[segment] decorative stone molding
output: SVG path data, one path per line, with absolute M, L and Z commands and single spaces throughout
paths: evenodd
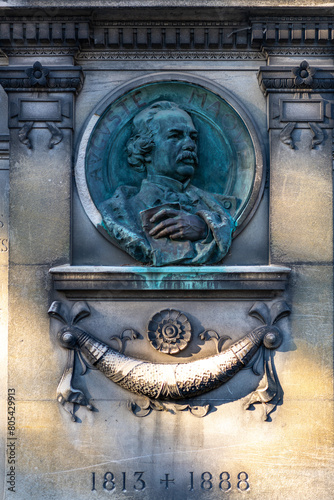
M 90 39 L 90 24 L 89 20 L 80 18 L 76 19 L 68 16 L 51 17 L 44 14 L 38 16 L 36 14 L 25 18 L 11 17 L 3 17 L 0 26 L 0 43 L 2 47 L 11 46 L 9 47 L 17 46 L 48 45 L 76 45 L 79 43 L 89 43 Z
M 60 17 L 40 19 L 27 18 L 23 23 L 20 19 L 14 20 L 10 18 L 5 19 L 0 25 L 0 45 L 5 46 L 40 45 L 44 46 L 53 45 L 59 46 L 64 45 L 78 45 L 98 48 L 129 49 L 180 49 L 185 48 L 192 49 L 208 49 L 228 47 L 244 48 L 248 46 L 248 33 L 251 28 L 248 24 L 227 22 L 189 22 L 155 21 L 139 22 L 105 21 L 101 22 L 81 19 L 79 22 L 71 18 L 64 19 Z
M 8 125 L 10 129 L 18 128 L 18 140 L 32 150 L 33 145 L 29 135 L 35 123 L 38 128 L 47 128 L 50 132 L 49 148 L 51 149 L 62 141 L 63 137 L 62 129 L 71 129 L 73 125 L 73 96 L 78 94 L 83 84 L 83 74 L 80 67 L 53 67 L 49 68 L 36 61 L 31 67 L 0 67 L 0 83 L 9 96 L 9 114 Z
M 0 163 L 1 161 L 2 160 L 8 160 L 9 158 L 9 135 L 1 134 L 0 137 Z M 0 164 L 0 170 L 1 168 L 1 162 Z
M 312 45 L 324 45 L 331 44 L 333 40 L 333 19 L 330 17 L 295 17 L 291 16 L 285 17 L 268 17 L 251 19 L 252 29 L 251 35 L 253 44 L 256 42 L 268 46 L 274 46 L 289 45 L 288 50 L 295 50 L 290 44 L 299 45 L 309 44 Z
M 0 67 L 0 83 L 6 92 L 16 92 L 21 91 L 28 92 L 46 92 L 50 93 L 57 92 L 70 92 L 78 94 L 83 86 L 83 75 L 81 67 L 55 67 L 47 68 L 37 61 L 30 67 Z M 36 79 L 36 74 L 38 75 Z
M 334 84 L 334 68 L 323 68 L 313 67 L 304 59 L 299 65 L 294 67 L 278 66 L 261 67 L 258 76 L 259 84 L 264 94 L 269 97 L 269 129 L 281 129 L 280 136 L 281 142 L 294 150 L 295 146 L 292 134 L 295 128 L 309 128 L 311 132 L 310 149 L 314 149 L 321 145 L 325 138 L 324 128 L 334 128 L 334 122 L 332 113 Z
M 180 60 L 203 61 L 211 60 L 215 61 L 226 60 L 265 60 L 265 55 L 261 52 L 252 50 L 244 51 L 234 50 L 226 51 L 205 51 L 201 50 L 197 51 L 191 51 L 187 50 L 179 51 L 164 51 L 160 50 L 150 51 L 138 51 L 92 50 L 82 50 L 76 55 L 76 59 L 79 63 L 86 61 L 110 61 L 127 60 L 132 61 L 136 60 L 171 61 Z
M 22 18 L 8 16 L 3 18 L 0 24 L 0 46 L 12 54 L 14 50 L 22 51 L 23 47 L 34 48 L 51 47 L 56 48 L 73 47 L 122 50 L 199 50 L 260 49 L 263 45 L 269 48 L 289 46 L 289 50 L 298 50 L 299 45 L 322 46 L 331 45 L 334 37 L 331 17 L 297 17 L 275 18 L 264 17 L 252 18 L 249 22 L 209 21 L 117 21 L 109 19 L 103 20 L 92 20 L 91 16 L 80 16 L 76 18 L 58 15 L 48 16 L 41 11 L 38 17 L 33 15 Z M 292 48 L 291 44 L 295 45 L 296 49 Z
M 312 69 L 312 79 L 309 81 L 303 81 L 299 83 L 294 72 L 298 73 L 300 67 L 274 66 L 269 66 L 265 67 L 260 67 L 258 78 L 259 84 L 261 89 L 266 96 L 269 93 L 278 93 L 287 92 L 292 93 L 301 92 L 305 93 L 312 92 L 321 93 L 334 92 L 334 68 L 327 68 L 325 69 L 316 67 Z M 300 64 L 304 63 L 302 60 Z
M 293 57 L 297 56 L 304 57 L 313 57 L 311 56 L 321 57 L 325 56 L 329 57 L 333 57 L 333 48 L 330 46 L 316 45 L 318 46 L 311 45 L 291 46 L 269 46 L 265 45 L 262 47 L 262 51 L 266 58 L 269 56 L 282 56 Z
M 35 58 L 43 56 L 51 57 L 54 56 L 74 56 L 79 52 L 79 47 L 44 47 L 38 47 L 34 46 L 28 47 L 29 46 L 23 47 L 15 46 L 17 47 L 6 47 L 5 50 L 6 54 L 4 54 L 5 57 L 9 56 L 24 57 L 33 57 Z
M 290 268 L 275 266 L 208 266 L 197 268 L 179 266 L 162 268 L 153 267 L 149 268 L 140 266 L 128 267 L 86 266 L 74 266 L 66 265 L 50 269 L 53 279 L 54 289 L 65 294 L 66 297 L 72 300 L 91 299 L 112 299 L 117 297 L 130 298 L 144 292 L 146 298 L 170 296 L 172 290 L 174 297 L 213 297 L 264 299 L 272 298 L 282 293 L 285 289 L 290 271 Z

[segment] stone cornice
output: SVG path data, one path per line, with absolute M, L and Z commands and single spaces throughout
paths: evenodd
M 67 66 L 61 67 L 53 67 L 49 68 L 44 66 L 37 62 L 30 67 L 16 66 L 9 67 L 7 66 L 0 66 L 0 83 L 6 92 L 72 92 L 76 94 L 81 90 L 83 83 L 83 73 L 80 66 L 72 67 Z
M 163 268 L 134 266 L 115 267 L 103 266 L 75 266 L 65 265 L 50 269 L 53 279 L 54 289 L 63 292 L 68 298 L 75 299 L 101 298 L 134 297 L 140 291 L 144 292 L 146 297 L 170 296 L 172 292 L 174 297 L 193 298 L 204 292 L 206 298 L 210 296 L 225 298 L 269 298 L 285 290 L 290 269 L 286 267 L 276 266 L 204 266 L 200 268 L 195 268 L 191 266 L 167 266 Z
M 261 67 L 258 74 L 258 79 L 260 87 L 265 95 L 269 93 L 294 93 L 298 92 L 302 93 L 313 92 L 320 93 L 327 92 L 334 92 L 334 68 L 328 68 L 324 69 L 316 67 L 313 68 L 308 65 L 307 61 L 303 61 L 300 65 L 295 67 L 281 66 L 271 66 Z
M 110 17 L 94 19 L 90 16 L 73 17 L 68 15 L 61 17 L 60 15 L 40 17 L 12 17 L 8 15 L 0 20 L 0 47 L 13 53 L 24 48 L 43 48 L 48 47 L 63 49 L 67 47 L 79 47 L 83 49 L 143 50 L 237 50 L 288 47 L 316 47 L 333 48 L 334 38 L 333 18 L 328 16 L 320 17 L 255 17 L 245 21 L 212 20 L 208 21 L 132 20 L 115 20 Z

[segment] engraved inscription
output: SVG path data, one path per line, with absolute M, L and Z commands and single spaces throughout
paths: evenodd
M 4 219 L 4 214 L 0 214 L 0 253 L 3 253 L 8 252 L 9 246 L 9 242 L 8 238 L 4 238 L 3 236 L 6 235 L 6 225 Z
M 248 474 L 245 472 L 240 472 L 238 475 L 239 482 L 238 480 L 237 486 L 240 491 L 247 491 L 249 488 L 248 478 Z
M 96 491 L 95 483 L 96 479 L 95 477 L 96 473 L 94 472 L 92 472 L 92 490 L 90 491 Z
M 203 472 L 201 476 L 202 481 L 201 482 L 201 488 L 204 490 L 211 490 L 213 486 L 212 481 L 212 474 L 209 472 Z
M 113 473 L 109 472 L 106 472 L 104 476 L 103 488 L 108 491 L 112 491 L 115 488 L 114 477 Z
M 165 484 L 165 489 L 168 489 L 169 487 L 169 483 L 171 483 L 175 484 L 175 480 L 169 478 L 169 474 L 167 474 L 169 473 L 165 474 L 165 479 L 160 479 L 160 484 L 166 483 Z
M 219 487 L 222 491 L 227 492 L 231 490 L 230 474 L 227 472 L 223 472 L 220 474 L 220 478 Z
M 98 480 L 95 472 L 92 472 L 92 486 L 91 491 L 97 491 L 98 489 L 102 489 L 106 491 L 112 491 L 119 488 L 121 484 L 122 486 L 121 492 L 126 492 L 133 489 L 138 492 L 143 491 L 146 487 L 146 483 L 143 479 L 144 471 L 138 471 L 133 473 L 133 475 L 130 475 L 131 479 L 128 478 L 127 472 L 123 471 L 122 473 L 121 479 L 115 476 L 113 472 L 107 471 L 103 476 L 102 481 L 99 482 L 99 478 Z
M 144 472 L 135 472 L 134 475 L 136 478 L 136 482 L 134 485 L 134 489 L 137 491 L 141 491 L 145 489 L 146 485 L 145 481 L 142 478 Z
M 190 473 L 190 482 L 189 491 L 193 491 L 194 489 L 194 472 L 190 472 L 189 475 Z
M 1 239 L 0 237 L 0 251 L 1 253 L 6 252 L 8 252 L 8 239 L 6 238 Z
M 250 490 L 249 475 L 244 471 L 234 475 L 226 471 L 216 475 L 209 471 L 198 474 L 191 471 L 188 472 L 190 480 L 187 489 L 189 491 L 219 491 L 226 493 L 232 490 L 237 490 L 242 493 Z M 152 484 L 147 484 L 144 478 L 145 471 L 138 471 L 131 473 L 123 471 L 119 474 L 109 471 L 99 477 L 96 472 L 92 472 L 91 485 L 91 491 L 103 491 L 110 492 L 115 490 L 125 493 L 132 491 L 139 492 L 153 486 Z M 176 478 L 173 474 L 164 472 L 163 474 L 157 476 L 154 482 L 162 488 L 168 490 L 172 486 L 176 487 L 183 482 Z

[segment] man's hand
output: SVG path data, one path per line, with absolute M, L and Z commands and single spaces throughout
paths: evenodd
M 150 220 L 151 223 L 159 223 L 148 233 L 156 239 L 164 237 L 167 237 L 173 240 L 179 240 L 183 241 L 187 240 L 192 241 L 202 240 L 206 238 L 208 229 L 206 224 L 203 219 L 196 215 L 192 215 L 175 209 L 162 209 L 153 216 Z

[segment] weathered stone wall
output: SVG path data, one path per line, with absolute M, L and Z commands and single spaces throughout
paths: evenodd
M 3 53 L 0 69 L 2 123 L 0 132 L 0 267 L 2 299 L 0 325 L 2 329 L 1 378 L 7 379 L 7 312 L 8 308 L 8 390 L 11 412 L 7 414 L 7 391 L 1 394 L 2 410 L 1 443 L 7 451 L 1 456 L 5 498 L 36 499 L 146 498 L 185 498 L 314 499 L 328 500 L 333 491 L 333 225 L 332 154 L 333 150 L 334 32 L 331 2 L 298 2 L 298 7 L 289 9 L 291 2 L 218 2 L 179 3 L 137 2 L 76 2 L 77 11 L 67 2 L 34 1 L 35 11 L 29 2 L 0 2 L 4 16 L 0 22 L 0 47 Z M 74 172 L 81 139 L 90 119 L 103 113 L 103 101 L 122 85 L 139 77 L 179 72 L 225 88 L 252 119 L 267 167 L 261 195 L 251 220 L 235 239 L 225 260 L 217 266 L 155 268 L 143 267 L 99 232 L 90 220 L 79 197 Z M 72 404 L 57 401 L 56 390 L 67 361 L 67 353 L 56 338 L 61 326 L 59 309 L 50 321 L 47 312 L 52 302 L 60 301 L 68 311 L 81 300 L 82 318 L 70 311 L 78 326 L 118 350 L 121 340 L 110 339 L 132 329 L 138 336 L 123 342 L 125 355 L 160 363 L 185 363 L 216 354 L 216 342 L 198 336 L 206 330 L 227 336 L 223 349 L 261 325 L 261 316 L 248 314 L 260 301 L 283 336 L 283 343 L 267 361 L 270 382 L 279 380 L 285 395 L 265 422 L 260 404 L 245 410 L 244 406 L 261 381 L 263 369 L 244 369 L 226 384 L 193 400 L 181 400 L 182 407 L 166 403 L 159 407 L 106 379 L 99 370 L 89 370 L 83 377 L 77 357 L 72 386 L 87 395 L 96 411 L 77 406 L 71 421 Z M 174 358 L 152 349 L 146 337 L 149 320 L 158 312 L 168 308 L 184 312 L 193 328 L 192 344 Z M 284 300 L 292 310 L 290 316 L 280 318 L 274 305 Z

